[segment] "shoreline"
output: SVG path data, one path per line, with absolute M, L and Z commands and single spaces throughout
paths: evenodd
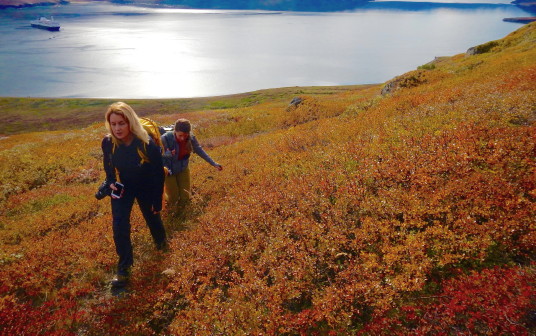
M 359 84 L 355 85 L 325 86 L 300 86 L 265 89 L 228 95 L 188 98 L 161 98 L 139 99 L 118 98 L 110 99 L 75 98 L 13 97 L 0 97 L 0 105 L 3 109 L 3 113 L 0 117 L 0 137 L 4 137 L 24 133 L 31 129 L 35 129 L 38 124 L 39 129 L 46 131 L 62 130 L 88 126 L 102 119 L 103 111 L 112 103 L 118 101 L 124 101 L 134 106 L 140 116 L 157 115 L 164 115 L 180 113 L 190 113 L 198 111 L 219 110 L 247 107 L 268 102 L 277 102 L 283 106 L 287 106 L 292 99 L 298 96 L 321 96 L 341 93 L 358 90 L 365 90 L 377 87 L 379 93 L 381 84 Z

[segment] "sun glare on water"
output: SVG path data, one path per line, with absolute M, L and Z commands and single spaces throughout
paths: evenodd
M 107 62 L 114 64 L 117 75 L 124 79 L 124 93 L 127 97 L 129 89 L 138 92 L 143 92 L 149 97 L 176 96 L 195 96 L 199 94 L 198 87 L 207 81 L 200 74 L 209 71 L 214 65 L 210 58 L 196 53 L 198 41 L 179 31 L 188 29 L 174 26 L 171 31 L 166 22 L 152 21 L 142 23 L 134 29 L 117 29 L 108 31 L 99 38 L 117 50 Z

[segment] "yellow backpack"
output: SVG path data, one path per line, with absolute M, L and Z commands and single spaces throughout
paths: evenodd
M 164 132 L 164 128 L 160 126 L 154 121 L 148 118 L 144 117 L 142 117 L 141 119 L 140 117 L 140 122 L 149 135 L 158 146 L 163 150 L 164 146 L 161 140 L 161 136 Z

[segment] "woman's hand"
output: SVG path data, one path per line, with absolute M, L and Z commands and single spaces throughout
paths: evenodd
M 113 184 L 110 184 L 110 188 L 114 191 L 117 191 L 118 190 L 116 186 L 115 187 L 115 183 L 111 183 Z M 109 196 L 114 199 L 119 199 L 120 197 L 115 196 L 113 193 Z
M 124 191 L 124 187 L 123 189 L 119 189 L 115 184 L 115 183 L 110 184 L 110 186 L 112 190 L 110 197 L 114 199 L 118 199 L 122 198 Z M 114 191 L 117 191 L 120 190 L 120 196 L 114 195 Z
M 220 165 L 216 165 L 215 167 L 218 171 L 222 171 L 223 169 L 224 168 Z

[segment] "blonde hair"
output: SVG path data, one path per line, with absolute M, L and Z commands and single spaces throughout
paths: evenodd
M 113 133 L 110 124 L 110 118 L 111 114 L 115 114 L 120 115 L 128 122 L 130 131 L 138 138 L 148 145 L 149 141 L 149 136 L 147 132 L 140 123 L 139 118 L 134 110 L 127 104 L 123 102 L 117 102 L 110 105 L 107 110 L 105 116 L 105 125 L 107 129 L 111 134 L 112 140 L 115 144 L 119 144 L 119 139 L 116 138 Z

